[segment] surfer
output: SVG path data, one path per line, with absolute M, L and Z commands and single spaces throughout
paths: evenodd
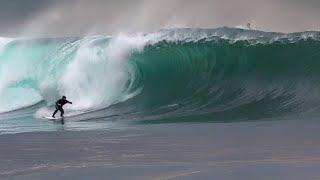
M 66 101 L 66 96 L 62 96 L 62 98 L 57 101 L 56 101 L 55 105 L 56 109 L 53 114 L 52 117 L 55 118 L 55 114 L 59 111 L 61 112 L 61 116 L 62 118 L 64 113 L 63 106 L 64 105 L 68 103 L 71 104 L 73 103 L 71 102 L 67 100 Z

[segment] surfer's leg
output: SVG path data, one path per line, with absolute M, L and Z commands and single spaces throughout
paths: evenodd
M 56 109 L 53 114 L 52 117 L 55 118 L 55 115 L 58 111 L 58 109 Z
M 59 109 L 61 113 L 61 117 L 63 117 L 64 111 L 62 107 Z

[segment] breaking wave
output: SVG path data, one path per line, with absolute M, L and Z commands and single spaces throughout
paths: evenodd
M 317 111 L 320 100 L 319 92 L 320 88 L 320 32 L 307 32 L 286 34 L 265 32 L 230 28 L 219 28 L 217 29 L 172 29 L 143 34 L 122 34 L 112 37 L 99 36 L 62 38 L 27 39 L 0 39 L 0 112 L 7 112 L 27 107 L 41 102 L 45 105 L 34 113 L 38 117 L 52 112 L 54 101 L 62 95 L 66 95 L 74 104 L 65 108 L 70 116 L 88 113 L 94 111 L 90 118 L 96 116 L 115 119 L 134 119 L 146 121 L 156 120 L 177 121 L 195 121 L 199 120 L 218 121 L 252 120 L 291 115 L 301 113 Z

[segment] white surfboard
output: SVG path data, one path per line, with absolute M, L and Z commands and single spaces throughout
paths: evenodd
M 45 116 L 44 118 L 52 120 L 59 120 L 63 118 L 59 116 L 60 117 L 55 117 L 55 118 L 51 116 Z

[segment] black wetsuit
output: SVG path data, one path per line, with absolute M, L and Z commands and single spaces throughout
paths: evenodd
M 67 103 L 68 103 L 72 104 L 73 103 L 65 99 L 58 99 L 60 100 L 56 101 L 55 105 L 56 109 L 53 114 L 52 117 L 55 117 L 55 115 L 59 110 L 61 113 L 61 117 L 63 117 L 64 111 L 62 107 L 64 105 Z

